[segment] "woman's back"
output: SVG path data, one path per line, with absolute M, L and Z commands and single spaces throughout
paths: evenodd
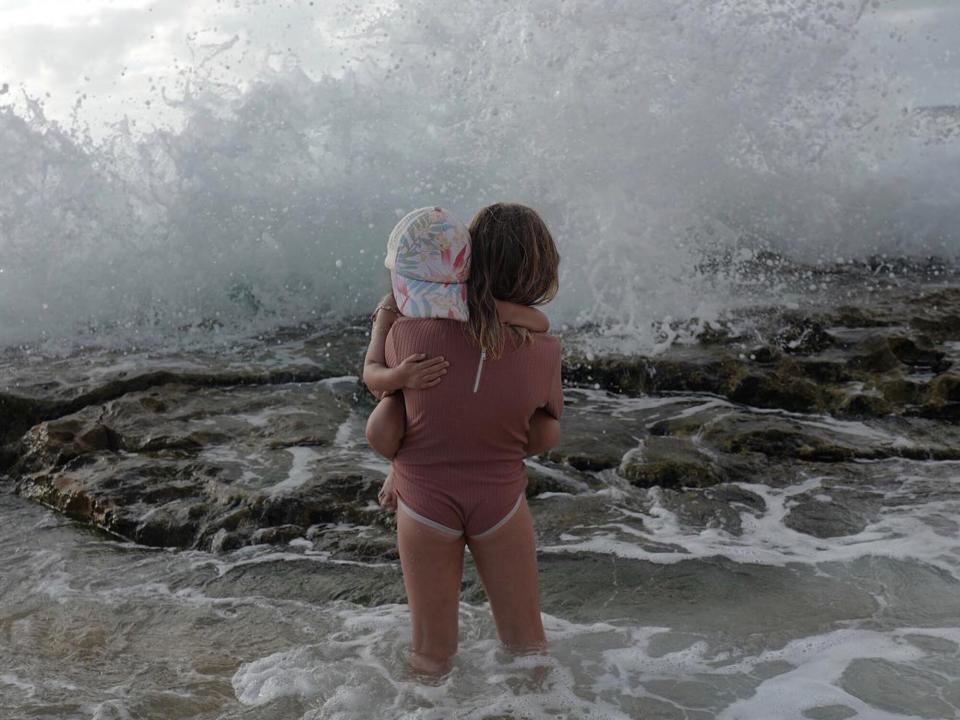
M 467 338 L 464 323 L 452 320 L 400 318 L 391 329 L 386 345 L 387 365 L 394 366 L 410 354 L 423 353 L 430 357 L 441 355 L 451 364 L 440 385 L 428 389 L 404 391 L 407 427 L 402 447 L 394 460 L 394 471 L 401 477 L 418 482 L 429 479 L 449 481 L 512 484 L 525 479 L 523 463 L 530 417 L 540 407 L 558 419 L 562 409 L 562 390 L 560 380 L 560 343 L 547 334 L 532 334 L 529 343 L 515 343 L 508 339 L 502 356 L 497 359 L 487 357 L 481 362 L 481 351 Z

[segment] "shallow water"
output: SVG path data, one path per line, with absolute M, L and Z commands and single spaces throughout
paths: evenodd
M 955 519 L 960 513 L 960 464 L 895 460 L 870 464 L 868 482 L 839 473 L 782 486 L 740 485 L 763 499 L 761 508 L 733 505 L 741 519 L 740 533 L 689 524 L 660 489 L 638 490 L 605 475 L 606 488 L 573 495 L 553 491 L 530 501 L 541 538 L 541 569 L 546 577 L 557 563 L 597 583 L 544 584 L 543 608 L 551 646 L 548 654 L 513 658 L 499 648 L 487 605 L 462 603 L 460 652 L 451 676 L 437 686 L 419 683 L 403 669 L 410 623 L 404 605 L 372 607 L 314 600 L 299 581 L 303 573 L 327 573 L 336 561 L 299 538 L 286 547 L 253 546 L 223 554 L 165 550 L 121 542 L 8 493 L 0 495 L 0 632 L 0 702 L 10 720 L 25 718 L 450 718 L 954 718 L 960 711 L 960 543 Z M 857 507 L 868 499 L 876 511 L 867 527 L 855 535 L 821 539 L 785 527 L 785 513 L 800 492 Z M 274 585 L 262 588 L 234 581 L 254 565 L 270 566 Z M 672 399 L 676 414 L 717 399 L 692 397 Z M 659 413 L 672 411 L 663 398 L 619 402 L 658 406 Z M 866 431 L 847 422 L 846 432 Z

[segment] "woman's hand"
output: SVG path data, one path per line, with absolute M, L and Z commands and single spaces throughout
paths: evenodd
M 395 369 L 405 388 L 420 389 L 432 387 L 438 384 L 446 373 L 450 363 L 444 360 L 443 356 L 438 356 L 427 360 L 425 354 L 414 354 L 403 360 Z
M 391 470 L 388 474 L 378 494 L 378 498 L 379 504 L 390 512 L 396 512 L 397 508 L 397 495 L 393 483 L 393 474 Z

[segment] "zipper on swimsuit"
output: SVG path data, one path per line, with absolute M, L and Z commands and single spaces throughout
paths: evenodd
M 473 388 L 473 392 L 477 393 L 483 366 L 486 356 L 486 351 L 482 350 L 480 355 L 480 359 L 478 365 Z

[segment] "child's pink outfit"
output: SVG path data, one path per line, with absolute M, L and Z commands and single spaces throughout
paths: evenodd
M 401 317 L 394 323 L 386 339 L 385 354 L 387 366 L 394 367 L 414 352 L 443 357 L 451 364 L 441 384 L 424 390 L 405 388 L 406 431 L 401 448 L 393 460 L 393 476 L 400 509 L 421 522 L 449 534 L 479 537 L 500 527 L 519 509 L 527 483 L 524 461 L 530 418 L 539 407 L 559 420 L 563 405 L 559 341 L 547 334 L 531 334 L 531 342 L 514 346 L 509 337 L 501 359 L 485 358 L 467 336 L 465 323 L 450 320 Z

